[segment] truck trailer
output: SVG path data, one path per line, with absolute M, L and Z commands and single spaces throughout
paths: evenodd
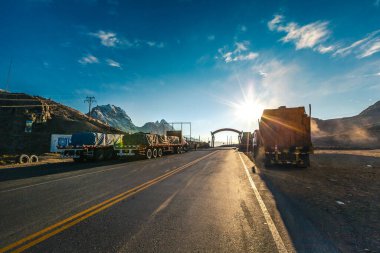
M 309 106 L 310 113 L 307 115 L 304 107 L 287 108 L 282 106 L 277 109 L 265 109 L 259 122 L 259 131 L 254 132 L 254 152 L 256 156 L 257 152 L 257 146 L 259 145 L 264 147 L 265 155 L 265 165 L 268 166 L 275 164 L 294 164 L 302 167 L 306 167 L 310 165 L 309 155 L 313 152 L 313 149 L 311 139 L 311 106 Z
M 187 143 L 182 136 L 182 131 L 167 131 L 167 135 L 163 135 L 144 133 L 142 132 L 130 134 L 125 134 L 122 138 L 120 142 L 115 143 L 114 149 L 118 157 L 124 157 L 133 156 L 137 155 L 144 156 L 148 159 L 160 157 L 167 153 L 175 153 L 179 154 L 187 150 Z
M 74 133 L 71 138 L 71 143 L 67 146 L 62 147 L 58 146 L 58 149 L 62 150 L 61 157 L 66 158 L 73 158 L 77 162 L 88 160 L 97 161 L 105 160 L 109 160 L 116 157 L 116 155 L 113 148 L 115 143 L 120 142 L 123 135 L 119 134 L 113 134 L 90 132 L 83 132 L 79 133 Z

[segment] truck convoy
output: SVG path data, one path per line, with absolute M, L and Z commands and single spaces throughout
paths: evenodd
M 126 134 L 111 134 L 87 132 L 81 133 L 76 133 L 72 135 L 70 146 L 57 147 L 62 150 L 62 157 L 67 158 L 73 158 L 76 162 L 85 161 L 94 161 L 107 160 L 119 157 L 124 157 L 140 155 L 149 159 L 163 156 L 164 153 L 181 153 L 187 150 L 187 143 L 183 137 L 181 131 L 167 131 L 167 135 L 162 135 L 138 132 L 140 133 Z
M 282 106 L 277 109 L 265 109 L 259 122 L 259 130 L 254 132 L 253 145 L 254 155 L 256 158 L 260 146 L 264 148 L 265 154 L 265 166 L 269 166 L 275 164 L 292 164 L 304 167 L 310 166 L 309 156 L 313 151 L 311 139 L 311 106 L 309 106 L 310 113 L 307 115 L 304 107 L 287 108 Z

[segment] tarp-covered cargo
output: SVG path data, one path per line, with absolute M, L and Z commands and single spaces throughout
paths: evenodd
M 111 146 L 113 145 L 121 139 L 122 135 L 118 134 L 110 134 L 91 132 L 82 132 L 80 133 L 74 133 L 71 138 L 71 145 L 75 147 L 80 146 Z
M 139 132 L 140 133 L 128 134 L 124 135 L 123 138 L 123 144 L 124 146 L 131 145 L 138 145 L 153 146 L 158 144 L 159 143 L 158 139 L 158 135 Z
M 162 145 L 167 145 L 169 144 L 169 140 L 167 136 L 165 135 L 158 135 L 158 143 Z
M 175 136 L 168 136 L 167 138 L 169 143 L 172 144 L 180 144 L 180 140 L 179 137 Z
M 278 149 L 284 149 L 294 147 L 311 147 L 310 117 L 305 112 L 304 107 L 298 107 L 292 108 L 280 107 L 277 109 L 267 109 L 263 111 L 259 127 L 260 133 L 264 146 L 267 147 L 274 148 L 276 145 Z

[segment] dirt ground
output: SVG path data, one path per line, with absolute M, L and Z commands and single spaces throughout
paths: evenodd
M 343 252 L 380 252 L 380 150 L 320 150 L 311 156 L 311 167 L 304 169 L 289 167 L 281 167 L 265 168 L 260 162 L 256 162 L 259 168 L 259 174 L 271 190 L 279 192 L 311 221 L 313 225 L 335 244 L 337 248 Z
M 0 157 L 0 169 L 19 168 L 27 167 L 36 166 L 44 164 L 60 163 L 65 162 L 72 162 L 72 159 L 64 159 L 60 158 L 60 154 L 56 153 L 47 153 L 37 157 L 39 157 L 39 162 L 35 163 L 30 163 L 20 164 L 15 162 L 16 156 L 6 156 Z

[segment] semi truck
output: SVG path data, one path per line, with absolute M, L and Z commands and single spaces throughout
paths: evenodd
M 263 146 L 265 154 L 265 166 L 269 166 L 275 164 L 292 164 L 303 167 L 306 167 L 310 165 L 309 155 L 313 153 L 313 149 L 311 139 L 311 107 L 309 104 L 309 115 L 306 114 L 304 107 L 299 107 L 289 108 L 282 106 L 277 109 L 265 109 L 259 122 L 259 130 L 254 132 L 253 145 L 254 156 L 257 156 L 259 146 Z
M 123 135 L 119 134 L 113 134 L 90 132 L 81 132 L 79 133 L 74 133 L 71 138 L 71 143 L 67 146 L 57 146 L 58 149 L 62 150 L 61 157 L 66 158 L 73 158 L 75 162 L 90 161 L 94 161 L 109 160 L 115 158 L 114 145 L 115 143 L 120 142 Z
M 167 153 L 175 153 L 179 154 L 187 150 L 188 145 L 182 135 L 182 131 L 167 131 L 165 135 L 151 134 L 142 132 L 130 134 L 125 134 L 122 138 L 120 142 L 115 143 L 114 148 L 116 152 L 117 156 L 122 157 L 134 156 L 139 155 L 144 156 L 148 159 L 160 157 Z

